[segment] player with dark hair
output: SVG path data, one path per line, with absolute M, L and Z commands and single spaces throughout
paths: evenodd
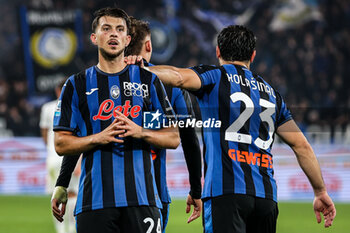
M 186 212 L 190 212 L 191 205 L 194 205 L 194 210 L 188 221 L 189 223 L 200 216 L 202 203 L 201 202 L 201 153 L 197 136 L 194 127 L 179 127 L 180 136 L 189 174 L 191 189 L 187 199 L 187 205 Z M 153 65 L 149 63 L 152 54 L 151 31 L 148 22 L 131 18 L 131 33 L 132 39 L 125 53 L 126 56 L 137 54 L 143 57 L 147 66 Z M 162 213 L 163 217 L 163 229 L 164 233 L 168 220 L 169 208 L 169 204 L 171 201 L 167 185 L 166 176 L 166 150 L 163 149 L 153 148 L 154 152 L 153 160 L 155 169 L 155 176 L 159 194 L 163 205 Z M 165 87 L 166 92 L 177 116 L 178 120 L 183 120 L 191 116 L 194 116 L 190 94 L 185 90 L 168 86 Z
M 218 130 L 203 128 L 205 150 L 204 154 L 205 162 L 205 180 L 202 197 L 204 208 L 203 220 L 205 232 L 237 232 L 241 233 L 246 232 L 275 232 L 278 213 L 277 200 L 277 189 L 273 167 L 271 148 L 276 134 L 292 148 L 300 165 L 313 187 L 315 198 L 313 203 L 317 221 L 321 222 L 320 212 L 324 215 L 325 227 L 331 226 L 336 214 L 336 209 L 326 190 L 319 165 L 315 155 L 309 143 L 293 120 L 290 112 L 280 94 L 258 75 L 253 74 L 250 70 L 250 65 L 256 56 L 256 39 L 253 33 L 243 26 L 228 26 L 221 31 L 217 39 L 216 55 L 219 60 L 220 66 L 213 66 L 203 65 L 185 69 L 168 66 L 143 67 L 156 74 L 165 84 L 191 90 L 198 98 L 203 120 L 214 118 L 221 120 L 221 126 Z M 127 62 L 135 63 L 135 56 Z M 138 56 L 136 61 L 143 61 Z
M 139 20 L 131 16 L 130 15 L 131 28 L 131 32 L 130 32 L 132 39 L 130 43 L 125 52 L 125 56 L 133 55 L 136 54 L 140 54 L 142 53 L 144 59 L 148 62 L 150 61 L 152 53 L 151 32 L 151 30 L 148 22 L 147 21 Z
M 180 136 L 189 173 L 191 189 L 187 199 L 187 207 L 186 211 L 190 212 L 190 205 L 195 205 L 194 210 L 188 221 L 188 223 L 199 217 L 201 212 L 201 154 L 198 139 L 194 128 L 179 128 Z M 132 39 L 126 50 L 125 55 L 136 54 L 140 54 L 147 62 L 150 60 L 152 52 L 151 31 L 148 22 L 140 20 L 130 17 L 131 25 L 131 35 Z M 163 206 L 162 213 L 162 228 L 164 233 L 168 221 L 169 205 L 171 201 L 166 181 L 166 150 L 163 149 L 153 148 L 154 156 L 152 156 L 154 164 L 156 184 L 158 189 L 159 196 Z M 68 187 L 74 167 L 78 160 L 79 156 L 65 156 L 61 168 L 60 174 L 56 183 L 56 189 L 52 199 L 53 207 L 62 204 L 65 208 L 67 197 L 66 188 Z M 177 114 L 182 116 L 193 115 L 192 110 L 192 104 L 187 91 L 176 88 L 172 88 L 166 85 L 165 89 L 172 105 Z M 63 221 L 62 215 L 54 215 L 59 221 Z
M 124 60 L 124 51 L 131 39 L 129 32 L 130 23 L 128 15 L 122 10 L 118 8 L 103 8 L 96 12 L 92 27 L 91 41 L 98 47 L 98 64 L 70 77 L 67 81 L 62 92 L 54 118 L 55 146 L 58 155 L 82 155 L 81 175 L 75 213 L 77 221 L 77 233 L 102 232 L 161 232 L 161 218 L 160 211 L 162 207 L 158 194 L 155 182 L 151 151 L 150 145 L 162 148 L 176 148 L 180 143 L 177 129 L 173 127 L 154 130 L 142 128 L 143 122 L 143 112 L 148 111 L 156 111 L 172 117 L 174 113 L 166 95 L 163 85 L 155 75 L 134 65 L 125 65 Z M 62 211 L 54 207 L 54 214 L 62 217 Z

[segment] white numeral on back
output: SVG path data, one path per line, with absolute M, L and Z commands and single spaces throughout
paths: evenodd
M 144 219 L 143 222 L 146 223 L 150 222 L 150 225 L 146 233 L 151 233 L 153 229 L 154 225 L 154 220 L 152 218 L 148 217 Z
M 249 118 L 250 118 L 254 111 L 254 104 L 252 100 L 251 100 L 249 96 L 242 92 L 237 92 L 229 96 L 233 103 L 238 101 L 242 101 L 244 103 L 245 107 L 243 111 L 235 121 L 226 129 L 225 134 L 225 140 L 230 141 L 243 143 L 250 144 L 252 143 L 252 135 L 248 134 L 237 133 L 244 125 Z M 261 121 L 267 123 L 269 127 L 268 133 L 269 138 L 265 141 L 260 138 L 259 137 L 255 139 L 254 144 L 258 147 L 262 149 L 268 149 L 273 141 L 274 123 L 272 116 L 275 112 L 275 104 L 268 101 L 264 99 L 259 99 L 259 105 L 266 108 L 266 109 L 259 114 Z

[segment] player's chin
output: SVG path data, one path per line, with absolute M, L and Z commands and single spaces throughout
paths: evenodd
M 99 48 L 100 51 L 103 57 L 108 60 L 112 60 L 119 56 L 123 51 L 122 49 L 112 49 L 109 47 L 105 48 Z

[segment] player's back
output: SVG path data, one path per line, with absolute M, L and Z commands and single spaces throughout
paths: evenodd
M 271 149 L 276 128 L 291 118 L 290 114 L 281 97 L 267 82 L 244 67 L 232 64 L 220 66 L 206 66 L 192 67 L 202 80 L 202 88 L 196 94 L 199 101 L 203 121 L 211 119 L 220 120 L 222 125 L 219 129 L 211 128 L 203 128 L 205 149 L 205 183 L 203 197 L 218 196 L 231 193 L 239 193 L 271 199 L 277 201 L 276 190 L 276 183 L 273 177 L 273 169 Z

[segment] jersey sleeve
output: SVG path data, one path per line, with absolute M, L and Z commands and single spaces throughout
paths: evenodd
M 77 122 L 79 112 L 78 99 L 74 85 L 74 80 L 73 76 L 68 79 L 64 85 L 55 111 L 54 118 L 54 124 L 53 131 L 61 130 L 74 132 L 78 132 L 78 120 Z
M 178 88 L 173 88 L 172 94 L 172 98 L 171 103 L 173 107 L 176 114 L 178 120 L 181 120 L 194 117 L 194 114 L 191 100 L 190 95 L 186 90 Z
M 166 123 L 175 119 L 176 117 L 168 97 L 166 93 L 163 85 L 159 78 L 155 76 L 153 80 L 153 85 L 151 85 L 151 95 L 152 111 L 160 110 L 160 112 L 164 115 L 164 119 Z
M 292 119 L 292 115 L 289 109 L 283 99 L 281 95 L 276 91 L 277 112 L 276 121 L 276 128 L 288 121 Z
M 205 93 L 209 93 L 212 90 L 216 83 L 218 83 L 221 77 L 220 69 L 217 68 L 219 67 L 207 65 L 199 65 L 201 66 L 196 66 L 189 68 L 192 69 L 197 74 L 201 81 L 201 86 L 199 90 L 190 92 L 197 96 L 200 97 Z
M 59 175 L 56 182 L 56 186 L 62 186 L 68 188 L 71 178 L 73 172 L 79 159 L 80 155 L 76 155 L 72 156 L 64 156 L 62 162 Z
M 181 142 L 187 167 L 189 174 L 190 194 L 193 198 L 197 199 L 201 198 L 201 193 L 202 189 L 201 184 L 201 175 L 202 177 L 201 168 L 201 152 L 197 135 L 195 131 L 195 128 L 191 127 L 185 128 L 179 126 L 179 130 Z

